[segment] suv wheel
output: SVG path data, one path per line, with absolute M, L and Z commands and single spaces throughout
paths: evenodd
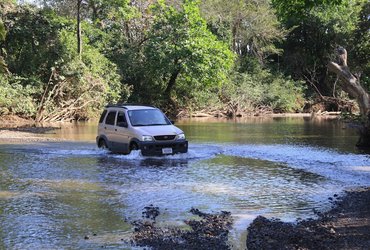
M 136 142 L 132 142 L 130 145 L 130 152 L 134 150 L 139 150 L 138 144 Z
M 100 139 L 99 142 L 98 147 L 102 149 L 108 149 L 107 145 L 104 139 Z

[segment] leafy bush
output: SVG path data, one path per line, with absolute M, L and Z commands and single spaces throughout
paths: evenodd
M 37 108 L 35 101 L 32 97 L 38 90 L 30 85 L 25 86 L 24 88 L 23 83 L 25 81 L 29 81 L 30 79 L 23 78 L 14 76 L 12 77 L 7 77 L 0 74 L 0 115 L 11 114 L 19 115 L 19 116 L 27 118 L 34 116 Z
M 32 104 L 27 102 L 18 105 L 27 105 L 16 107 L 9 101 L 3 100 L 4 107 L 9 107 L 7 112 L 19 114 L 41 120 L 87 119 L 96 115 L 106 103 L 121 100 L 126 101 L 130 93 L 130 89 L 125 85 L 121 83 L 121 78 L 116 65 L 109 60 L 101 51 L 104 46 L 104 41 L 99 42 L 98 38 L 94 36 L 84 36 L 82 57 L 78 56 L 75 34 L 76 24 L 74 20 L 58 16 L 50 10 L 42 10 L 28 6 L 19 6 L 17 11 L 8 14 L 5 22 L 9 31 L 4 44 L 8 55 L 6 59 L 9 64 L 9 70 L 14 74 L 23 77 L 14 82 L 3 80 L 4 84 L 2 87 L 7 89 L 7 97 L 12 96 L 14 100 L 31 100 Z M 89 34 L 102 34 L 86 21 L 83 26 Z
M 98 113 L 107 102 L 117 102 L 121 97 L 125 101 L 129 95 L 129 88 L 120 84 L 120 77 L 117 73 L 117 67 L 98 51 L 98 49 L 88 45 L 88 41 L 85 41 L 84 51 L 82 55 L 82 60 L 80 60 L 77 52 L 74 33 L 66 29 L 62 29 L 59 33 L 58 37 L 59 41 L 59 45 L 58 49 L 61 56 L 59 60 L 55 63 L 55 67 L 52 67 L 52 71 L 49 83 L 45 88 L 44 98 L 41 102 L 42 108 L 38 114 L 37 120 L 49 120 L 80 119 L 87 119 Z
M 261 70 L 258 74 L 236 73 L 232 76 L 233 92 L 228 93 L 228 89 L 224 88 L 224 92 L 230 94 L 230 99 L 240 104 L 240 106 L 246 109 L 262 107 L 266 107 L 276 112 L 288 112 L 299 111 L 302 107 L 304 98 L 303 97 L 303 87 L 302 83 L 298 83 L 289 78 L 287 78 L 280 74 L 273 74 L 266 70 Z
M 221 88 L 221 90 L 213 89 L 213 91 L 204 91 L 195 95 L 196 104 L 193 105 L 208 109 L 217 109 L 217 108 L 221 109 L 227 107 L 232 110 L 227 110 L 227 112 L 233 112 L 229 115 L 235 115 L 235 112 L 253 112 L 259 109 L 267 109 L 276 112 L 296 112 L 302 109 L 304 102 L 302 83 L 293 81 L 293 80 L 280 74 L 274 74 L 266 70 L 260 70 L 262 71 L 251 73 L 243 73 L 235 72 L 230 76 L 229 81 L 224 84 Z

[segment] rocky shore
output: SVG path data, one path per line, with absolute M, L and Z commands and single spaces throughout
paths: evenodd
M 300 221 L 296 223 L 284 223 L 277 219 L 267 219 L 261 216 L 257 217 L 248 228 L 247 247 L 249 250 L 258 249 L 365 249 L 370 249 L 370 188 L 361 188 L 355 190 L 347 191 L 345 196 L 336 199 L 337 197 L 332 198 L 334 207 L 331 210 L 323 213 L 318 213 L 318 218 Z
M 360 188 L 355 190 L 347 191 L 343 197 L 337 197 L 330 198 L 333 202 L 333 208 L 325 213 L 317 212 L 318 219 L 301 220 L 295 223 L 286 223 L 276 219 L 268 219 L 262 216 L 258 216 L 247 229 L 248 233 L 246 245 L 248 250 L 261 249 L 282 249 L 286 250 L 305 249 L 370 249 L 370 188 Z M 131 244 L 138 246 L 164 250 L 177 249 L 215 249 L 219 250 L 234 249 L 226 240 L 232 225 L 232 218 L 230 213 L 226 212 L 211 214 L 204 213 L 195 208 L 190 211 L 193 215 L 198 215 L 200 219 L 185 222 L 190 228 L 186 230 L 174 227 L 168 228 L 156 227 L 155 218 L 159 213 L 159 208 L 150 206 L 144 209 L 143 220 L 133 222 L 135 229 L 131 240 Z

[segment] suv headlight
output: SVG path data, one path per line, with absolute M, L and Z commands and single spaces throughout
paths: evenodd
M 183 133 L 179 134 L 178 133 L 177 138 L 178 140 L 185 139 L 185 134 Z
M 153 141 L 153 137 L 148 135 L 143 135 L 142 137 L 142 141 Z

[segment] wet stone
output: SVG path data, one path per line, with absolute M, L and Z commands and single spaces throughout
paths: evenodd
M 155 220 L 157 216 L 161 215 L 160 214 L 159 209 L 159 207 L 156 207 L 151 204 L 151 205 L 144 207 L 144 211 L 142 213 L 142 217 L 148 219 Z
M 210 249 L 219 250 L 230 249 L 228 242 L 228 237 L 233 221 L 231 215 L 231 213 L 223 211 L 219 213 L 210 214 L 202 212 L 200 210 L 192 208 L 189 213 L 199 216 L 200 220 L 188 220 L 184 222 L 190 226 L 191 230 L 186 230 L 175 227 L 157 227 L 154 220 L 150 221 L 146 221 L 140 220 L 132 222 L 135 228 L 132 236 L 132 240 L 136 246 L 147 247 L 164 250 L 169 249 Z M 152 211 L 153 206 L 145 207 L 145 211 Z

